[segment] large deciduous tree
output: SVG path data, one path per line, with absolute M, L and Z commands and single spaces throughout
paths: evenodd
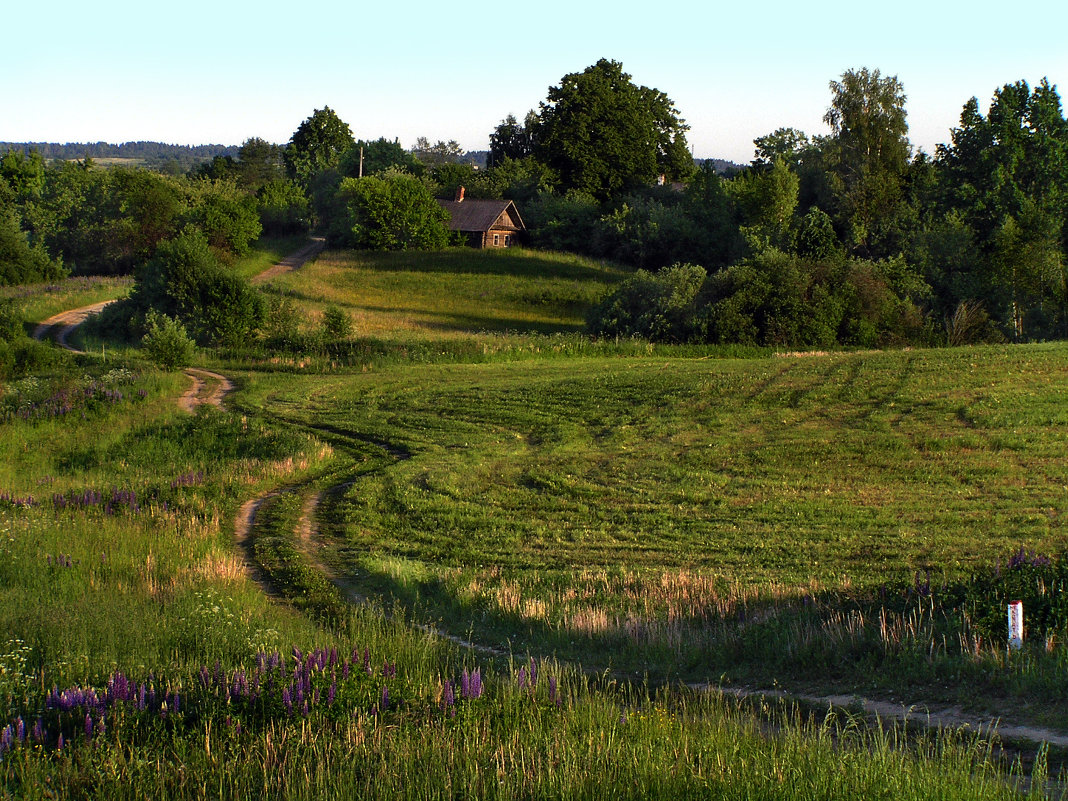
M 450 242 L 449 215 L 437 202 L 423 181 L 416 177 L 395 170 L 388 170 L 378 176 L 343 179 L 337 192 L 337 205 L 339 210 L 329 233 L 330 240 L 338 244 L 376 250 L 426 250 L 443 248 Z
M 880 241 L 887 238 L 902 198 L 902 183 L 912 150 L 907 137 L 908 129 L 903 86 L 896 76 L 882 76 L 879 70 L 863 69 L 846 71 L 839 81 L 831 81 L 832 102 L 823 119 L 832 129 L 832 137 L 824 143 L 827 162 L 838 199 L 838 221 L 853 249 L 864 255 L 886 255 L 880 251 Z
M 336 166 L 342 154 L 354 144 L 354 138 L 349 125 L 341 120 L 333 110 L 327 106 L 317 110 L 297 128 L 285 150 L 284 159 L 289 176 L 306 187 L 315 175 Z
M 535 155 L 560 176 L 562 187 L 589 193 L 600 200 L 612 196 L 631 185 L 652 183 L 658 174 L 680 179 L 693 172 L 693 164 L 685 138 L 686 125 L 671 101 L 662 91 L 634 84 L 619 62 L 603 59 L 582 72 L 565 75 L 558 86 L 550 87 L 546 101 L 542 103 L 532 131 Z

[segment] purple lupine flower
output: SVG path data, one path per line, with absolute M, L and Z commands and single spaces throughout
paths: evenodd
M 14 742 L 14 733 L 13 728 L 9 723 L 0 733 L 0 754 L 10 750 Z
M 455 694 L 451 681 L 445 680 L 440 706 L 443 712 L 449 710 L 451 714 L 455 714 L 455 710 L 453 708 L 455 704 Z
M 85 723 L 84 727 L 86 736 L 91 737 L 93 729 L 93 722 L 90 713 L 87 713 L 85 719 Z
M 35 741 L 39 743 L 44 741 L 45 737 L 45 732 L 41 718 L 37 718 L 33 731 L 33 737 Z
M 178 715 L 180 703 L 180 698 L 179 694 L 175 691 L 173 699 L 173 703 L 174 713 Z
M 64 736 L 61 731 L 58 737 L 56 747 L 58 751 L 62 751 L 64 747 Z
M 350 663 L 343 660 L 342 663 L 342 675 L 343 679 L 348 679 L 350 670 Z
M 293 706 L 291 693 L 289 687 L 283 688 L 282 699 L 283 703 L 289 715 L 292 716 Z
M 527 683 L 527 673 L 526 668 L 520 668 L 517 678 L 518 686 L 521 690 L 525 688 Z
M 335 679 L 331 684 L 328 691 L 327 699 L 327 703 L 328 707 L 332 705 L 336 697 L 337 687 L 337 683 Z
M 548 681 L 549 687 L 549 700 L 560 707 L 561 699 L 557 697 L 557 681 L 555 677 L 550 677 Z
M 472 671 L 470 678 L 470 698 L 477 699 L 481 697 L 483 693 L 483 687 L 479 668 L 477 668 Z
M 532 688 L 536 686 L 537 682 L 537 665 L 534 657 L 530 657 L 529 672 L 530 683 Z
M 387 686 L 383 685 L 381 693 L 380 705 L 381 711 L 386 712 L 389 707 L 389 694 Z
M 103 736 L 106 732 L 105 715 L 101 714 L 96 724 L 95 728 L 96 732 L 99 736 Z
M 25 729 L 25 724 L 21 716 L 16 719 L 16 729 L 15 733 L 16 739 L 20 742 L 24 742 L 26 734 Z

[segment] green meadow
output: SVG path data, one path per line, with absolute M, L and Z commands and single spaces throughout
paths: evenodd
M 0 425 L 0 797 L 573 798 L 1006 798 L 1058 789 L 1046 749 L 1009 750 L 975 733 L 869 722 L 849 711 L 721 694 L 707 684 L 959 705 L 978 715 L 1056 727 L 1068 712 L 1067 661 L 1056 577 L 1041 560 L 1066 550 L 1068 345 L 1059 344 L 874 352 L 779 354 L 759 349 L 653 346 L 638 340 L 592 341 L 582 333 L 586 310 L 627 274 L 611 265 L 555 253 L 448 251 L 428 255 L 331 252 L 264 287 L 289 314 L 276 331 L 242 348 L 202 354 L 202 363 L 236 380 L 225 409 L 183 414 L 174 403 L 189 379 L 152 369 L 134 347 L 60 357 L 46 372 L 2 386 Z M 1050 611 L 1018 653 L 1006 649 L 1002 590 L 1019 577 L 1041 583 Z M 16 298 L 27 322 L 128 291 L 128 286 L 70 281 Z M 247 276 L 263 270 L 288 247 L 277 243 L 232 266 Z M 328 307 L 351 319 L 351 336 L 331 339 L 321 323 Z M 247 501 L 260 501 L 247 537 L 235 538 L 235 519 Z

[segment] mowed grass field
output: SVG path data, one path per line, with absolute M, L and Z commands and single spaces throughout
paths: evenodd
M 329 254 L 278 281 L 272 290 L 294 301 L 304 337 L 288 352 L 263 346 L 202 357 L 238 382 L 226 410 L 184 415 L 173 404 L 187 379 L 156 372 L 129 349 L 61 359 L 48 373 L 3 385 L 0 425 L 0 798 L 404 797 L 701 798 L 1010 798 L 1023 775 L 1045 782 L 1046 757 L 1013 766 L 973 733 L 916 735 L 890 726 L 870 730 L 843 713 L 818 713 L 680 688 L 674 681 L 862 689 L 909 699 L 990 696 L 983 710 L 1012 699 L 1023 718 L 1048 723 L 1064 706 L 1065 649 L 1056 638 L 1013 654 L 983 641 L 915 575 L 949 585 L 1021 547 L 1063 551 L 1063 395 L 1068 375 L 1068 350 L 1061 345 L 730 359 L 724 349 L 653 347 L 641 342 L 588 342 L 580 332 L 585 309 L 624 275 L 611 267 L 555 254 L 454 251 L 437 254 Z M 318 335 L 320 314 L 332 304 L 352 315 L 354 333 L 340 343 Z M 344 606 L 310 577 L 324 566 L 368 601 Z M 492 658 L 411 624 L 427 624 L 512 655 Z M 261 500 L 248 544 L 233 539 L 239 506 Z M 264 586 L 244 564 L 257 558 L 270 579 Z M 52 303 L 27 296 L 23 309 L 49 310 Z M 311 507 L 314 527 L 297 519 Z
M 717 358 L 722 351 L 663 347 L 646 351 L 629 342 L 554 351 L 542 335 L 468 327 L 455 315 L 445 331 L 426 312 L 441 307 L 437 322 L 472 303 L 451 297 L 451 285 L 484 287 L 478 320 L 517 319 L 515 297 L 530 297 L 537 254 L 470 254 L 451 252 L 412 263 L 413 256 L 330 255 L 287 279 L 289 291 L 353 311 L 359 339 L 362 319 L 379 339 L 419 344 L 418 359 L 362 355 L 351 368 L 249 374 L 239 404 L 324 437 L 358 465 L 324 493 L 318 513 L 320 557 L 370 595 L 401 603 L 410 613 L 489 646 L 548 653 L 596 665 L 667 678 L 744 680 L 869 691 L 875 688 L 998 709 L 1000 697 L 1037 690 L 1006 686 L 995 669 L 976 694 L 976 677 L 960 662 L 979 645 L 981 672 L 1004 655 L 1002 645 L 941 606 L 917 611 L 918 587 L 958 590 L 971 576 L 1023 549 L 1054 555 L 1065 548 L 1068 468 L 1065 461 L 1068 348 L 1061 344 L 854 353 L 772 354 L 746 359 Z M 432 343 L 461 335 L 479 343 L 469 364 Z M 567 303 L 539 318 L 542 332 L 566 317 Z M 921 654 L 946 660 L 934 673 L 911 662 Z M 594 265 L 592 277 L 602 292 L 610 285 Z M 1064 660 L 1055 647 L 1051 671 Z

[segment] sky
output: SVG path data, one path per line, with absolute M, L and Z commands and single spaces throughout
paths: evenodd
M 105 0 L 90 5 L 59 0 L 41 6 L 21 1 L 4 10 L 0 73 L 5 79 L 0 114 L 0 141 L 91 142 L 158 141 L 179 144 L 239 144 L 252 136 L 283 144 L 313 111 L 329 105 L 361 139 L 394 138 L 409 148 L 420 135 L 432 141 L 455 139 L 465 150 L 487 149 L 490 132 L 510 113 L 521 119 L 565 76 L 607 58 L 620 62 L 635 82 L 666 92 L 688 124 L 694 156 L 746 163 L 753 158 L 753 139 L 787 126 L 813 135 L 829 132 L 822 119 L 831 100 L 829 84 L 850 69 L 867 68 L 898 77 L 905 88 L 911 143 L 931 155 L 958 122 L 963 103 L 975 95 L 984 111 L 997 87 L 1023 79 L 1033 86 L 1045 77 L 1064 95 L 1068 88 L 1068 1 L 1042 0 L 1015 4 L 952 0 L 871 4 L 832 0 L 713 3 L 651 3 L 545 0 L 535 3 L 461 4 L 412 0 L 399 4 L 306 0 L 300 3 L 189 0 L 181 5 Z

